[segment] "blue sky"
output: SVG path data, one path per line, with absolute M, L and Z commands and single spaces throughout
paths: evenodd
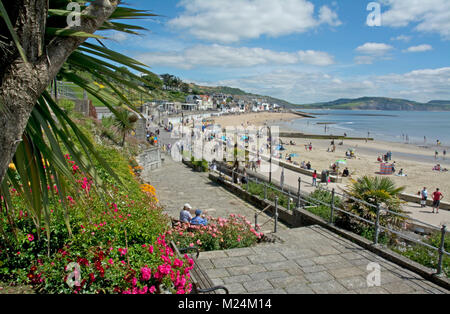
M 334 1 L 328 0 L 177 0 L 155 1 L 131 0 L 127 2 L 131 7 L 149 10 L 161 16 L 151 19 L 132 22 L 150 29 L 140 37 L 118 34 L 109 34 L 115 40 L 108 40 L 107 45 L 139 60 L 150 66 L 156 74 L 171 73 L 187 81 L 205 85 L 224 85 L 240 88 L 247 91 L 280 98 L 299 104 L 326 101 L 344 97 L 379 96 L 425 101 L 440 99 L 450 100 L 450 0 L 381 0 L 377 2 L 381 10 L 381 26 L 367 26 L 367 18 L 372 11 L 366 9 L 371 1 L 361 0 Z

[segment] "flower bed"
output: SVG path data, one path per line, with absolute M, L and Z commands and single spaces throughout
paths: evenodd
M 171 229 L 166 232 L 167 239 L 172 240 L 180 248 L 194 247 L 195 246 L 204 251 L 222 250 L 247 247 L 254 245 L 263 239 L 263 234 L 258 232 L 252 227 L 250 222 L 244 216 L 231 214 L 228 219 L 220 218 L 206 217 L 208 221 L 208 226 L 199 225 L 180 224 Z
M 157 203 L 154 189 L 151 185 L 138 183 L 132 173 L 128 172 L 125 160 L 115 160 L 122 170 L 122 180 L 129 183 L 128 190 L 115 186 L 109 177 L 101 178 L 108 184 L 106 193 L 95 193 L 92 182 L 67 155 L 67 162 L 76 178 L 77 185 L 71 191 L 67 199 L 68 206 L 65 212 L 56 186 L 47 188 L 54 193 L 51 199 L 50 222 L 49 227 L 50 243 L 48 242 L 44 227 L 37 228 L 22 196 L 12 189 L 13 195 L 14 212 L 7 213 L 4 207 L 0 212 L 0 228 L 2 240 L 0 244 L 0 280 L 20 284 L 31 284 L 38 293 L 189 293 L 192 287 L 189 272 L 193 267 L 193 260 L 186 256 L 180 259 L 176 258 L 165 237 L 169 224 L 169 220 Z M 70 233 L 65 217 L 65 213 L 69 218 Z

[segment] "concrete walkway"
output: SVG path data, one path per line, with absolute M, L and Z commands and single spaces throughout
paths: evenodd
M 403 205 L 403 209 L 407 215 L 413 218 L 438 227 L 438 228 L 443 225 L 450 227 L 450 211 L 446 210 L 439 210 L 439 214 L 432 214 L 432 207 L 421 208 L 419 203 L 408 202 Z M 285 184 L 286 186 L 290 186 L 296 190 L 298 187 L 298 178 L 301 177 L 302 181 L 301 187 L 302 191 L 310 193 L 316 189 L 312 185 L 312 177 L 305 175 L 286 169 L 284 170 Z M 331 189 L 335 188 L 337 192 L 342 193 L 342 190 L 346 189 L 347 185 L 344 183 L 330 183 L 325 186 Z M 278 169 L 272 173 L 272 179 L 279 182 L 281 177 L 282 168 L 278 166 Z M 267 173 L 258 172 L 259 174 L 269 178 L 269 174 Z M 268 170 L 268 162 L 264 161 L 262 163 Z M 247 172 L 250 174 L 253 172 L 249 171 Z M 319 180 L 320 178 L 320 172 L 319 174 Z
M 404 269 L 318 226 L 279 231 L 276 235 L 286 242 L 273 244 L 260 245 L 256 247 L 201 253 L 198 262 L 215 284 L 226 286 L 232 294 L 242 294 L 353 294 L 446 294 L 450 292 L 426 280 L 416 274 Z M 367 279 L 374 269 L 366 269 L 370 263 L 377 263 L 380 267 L 380 286 L 369 286 Z
M 200 209 L 206 214 L 217 218 L 220 217 L 227 218 L 231 214 L 241 214 L 254 224 L 254 213 L 260 213 L 260 210 L 254 207 L 228 191 L 219 185 L 209 180 L 207 173 L 200 173 L 195 171 L 181 163 L 175 162 L 169 157 L 166 158 L 161 169 L 152 170 L 144 180 L 155 186 L 157 197 L 168 215 L 177 219 L 184 204 L 188 203 L 195 209 Z M 272 232 L 274 228 L 273 223 L 269 216 L 262 214 L 258 218 L 258 222 L 261 226 L 264 222 L 269 221 L 261 230 L 264 233 Z M 288 229 L 283 225 L 278 223 L 278 229 Z
M 216 284 L 224 285 L 233 293 L 241 294 L 254 293 L 268 294 L 273 293 L 283 294 L 316 293 L 320 294 L 333 293 L 443 293 L 449 292 L 411 272 L 404 269 L 318 226 L 290 229 L 280 223 L 276 236 L 283 241 L 272 244 L 261 244 L 255 247 L 223 251 L 201 252 L 198 262 Z M 226 217 L 231 213 L 244 215 L 252 222 L 254 213 L 260 211 L 209 180 L 206 174 L 195 172 L 183 164 L 174 162 L 167 157 L 163 167 L 150 173 L 146 180 L 155 186 L 159 200 L 169 215 L 177 218 L 184 203 L 188 202 L 194 208 L 200 208 L 215 217 Z M 368 288 L 367 279 L 369 272 L 366 266 L 373 261 L 381 266 L 381 286 Z M 273 231 L 273 225 L 271 221 L 262 231 L 266 233 Z M 269 216 L 259 217 L 259 222 L 265 222 Z

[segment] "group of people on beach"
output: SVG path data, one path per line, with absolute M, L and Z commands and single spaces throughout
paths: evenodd
M 437 188 L 435 192 L 434 191 L 432 195 L 433 205 L 432 204 L 433 209 L 432 213 L 435 213 L 435 209 L 437 214 L 439 213 L 439 208 L 441 200 L 444 198 L 443 194 L 441 193 L 439 188 Z M 423 190 L 418 192 L 419 193 L 417 194 L 421 196 L 421 207 L 424 208 L 426 207 L 427 203 L 428 196 L 428 192 L 426 187 L 424 187 Z
M 438 150 L 435 150 L 435 160 L 437 160 L 439 155 L 439 154 Z M 445 149 L 444 148 L 442 155 L 443 153 L 443 159 L 444 161 L 446 157 L 446 153 L 447 153 Z

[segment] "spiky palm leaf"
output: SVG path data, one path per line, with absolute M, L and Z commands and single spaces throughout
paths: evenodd
M 385 178 L 365 176 L 352 181 L 350 188 L 345 192 L 351 197 L 346 204 L 348 204 L 347 208 L 361 216 L 372 221 L 374 221 L 377 215 L 377 207 L 378 205 L 392 212 L 399 213 L 403 213 L 401 207 L 402 201 L 398 198 L 398 194 L 404 191 L 405 187 L 396 187 L 395 183 L 389 178 Z M 403 219 L 401 217 L 391 213 L 383 212 L 381 214 L 381 220 L 383 224 L 398 225 Z M 367 203 L 368 203 L 374 206 L 367 205 L 363 203 L 355 201 L 354 199 L 362 200 Z
M 83 172 L 90 175 L 99 188 L 104 186 L 94 166 L 94 159 L 120 183 L 120 179 L 95 150 L 94 146 L 69 117 L 56 103 L 46 91 L 36 104 L 13 160 L 19 176 L 10 168 L 1 185 L 1 194 L 10 213 L 9 217 L 13 217 L 14 206 L 11 202 L 10 187 L 13 187 L 20 192 L 28 203 L 38 232 L 44 223 L 49 244 L 50 228 L 49 193 L 46 187 L 55 185 L 58 187 L 60 200 L 65 206 L 66 200 L 66 191 L 75 180 L 67 164 L 63 151 L 68 152 Z M 149 83 L 139 76 L 127 70 L 129 68 L 143 74 L 152 74 L 145 65 L 131 58 L 107 48 L 100 41 L 100 45 L 84 42 L 68 59 L 60 70 L 58 76 L 81 87 L 111 110 L 127 127 L 131 124 L 117 111 L 118 106 L 124 104 L 130 108 L 136 110 L 132 103 L 116 86 L 120 84 L 140 93 L 147 93 L 141 86 Z M 45 37 L 46 44 L 61 36 L 79 36 L 99 39 L 105 37 L 79 32 L 67 31 L 66 17 L 73 12 L 66 9 L 69 2 L 78 2 L 84 10 L 90 1 L 50 0 Z M 103 24 L 101 31 L 110 30 L 134 34 L 139 30 L 143 27 L 114 22 L 116 20 L 147 18 L 155 15 L 146 11 L 136 10 L 119 5 L 108 21 Z M 6 23 L 19 53 L 27 60 L 1 0 L 0 1 L 0 16 Z M 103 90 L 87 77 L 93 77 L 99 83 L 109 87 Z M 64 215 L 68 231 L 71 234 L 66 205 Z M 81 149 L 77 148 L 72 138 L 75 138 Z M 122 74 L 126 74 L 131 80 L 124 80 Z

